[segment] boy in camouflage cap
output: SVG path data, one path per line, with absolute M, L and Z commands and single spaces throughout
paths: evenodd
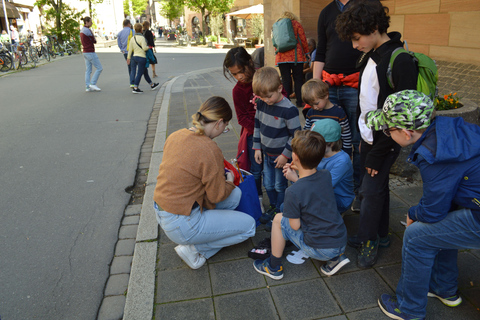
M 403 237 L 402 260 L 402 272 L 396 291 L 396 297 L 383 293 L 378 302 L 380 307 L 387 316 L 394 319 L 425 319 L 426 313 L 427 297 L 435 297 L 451 308 L 457 306 L 463 301 L 458 293 L 458 274 L 457 261 L 458 249 L 480 249 L 480 127 L 466 122 L 461 118 L 435 117 L 433 102 L 425 94 L 412 90 L 404 90 L 391 95 L 386 99 L 383 109 L 370 112 L 366 115 L 366 125 L 376 131 L 382 130 L 401 146 L 412 146 L 408 161 L 419 167 L 423 182 L 423 195 L 418 205 L 411 207 L 407 215 L 407 227 Z

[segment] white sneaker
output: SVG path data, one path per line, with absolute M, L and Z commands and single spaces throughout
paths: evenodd
M 94 85 L 91 84 L 90 87 L 90 91 L 101 91 L 101 90 L 98 86 Z
M 303 264 L 308 258 L 309 260 L 309 256 L 305 254 L 302 250 L 298 250 L 300 251 L 292 251 L 291 254 L 287 255 L 286 259 L 287 259 L 290 263 L 300 265 L 298 264 Z
M 197 269 L 201 267 L 205 264 L 206 260 L 206 258 L 201 255 L 195 248 L 194 245 L 179 245 L 174 248 L 176 252 L 179 256 L 189 267 L 193 269 Z
M 91 87 L 86 87 L 86 90 L 85 91 L 87 92 L 94 91 L 89 88 Z

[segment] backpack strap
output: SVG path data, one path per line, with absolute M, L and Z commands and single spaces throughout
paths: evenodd
M 395 89 L 394 83 L 393 80 L 393 66 L 395 59 L 398 55 L 402 53 L 406 53 L 413 57 L 414 57 L 412 53 L 406 50 L 402 47 L 398 47 L 392 52 L 387 70 L 387 80 L 390 87 L 390 88 Z

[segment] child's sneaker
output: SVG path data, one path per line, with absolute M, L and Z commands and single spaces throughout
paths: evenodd
M 300 265 L 298 264 L 303 264 L 304 262 L 310 258 L 303 250 L 300 250 L 296 251 L 292 251 L 291 254 L 287 255 L 286 258 L 290 263 Z
M 276 211 L 276 207 L 270 206 L 270 208 L 264 213 L 263 213 L 259 219 L 260 223 L 265 224 L 272 220 L 273 220 L 273 218 L 277 212 Z
M 279 280 L 283 278 L 283 267 L 281 264 L 277 269 L 273 269 L 270 265 L 270 258 L 268 258 L 264 260 L 255 260 L 253 264 L 254 268 L 257 272 L 267 276 L 275 280 Z
M 414 317 L 401 312 L 399 308 L 397 298 L 393 296 L 386 294 L 382 294 L 378 301 L 378 304 L 380 308 L 389 318 L 401 320 L 421 320 L 425 318 Z
M 368 240 L 367 242 L 363 243 L 360 249 L 360 253 L 358 254 L 357 265 L 359 268 L 364 269 L 373 267 L 377 260 L 379 240 L 378 236 L 375 241 Z
M 430 297 L 434 297 L 440 300 L 441 302 L 447 306 L 451 307 L 455 307 L 461 304 L 462 302 L 462 298 L 456 292 L 456 294 L 452 296 L 438 295 L 432 292 L 428 292 L 427 296 Z
M 334 275 L 337 272 L 344 266 L 350 262 L 350 260 L 343 254 L 338 257 L 334 259 L 328 260 L 325 264 L 321 266 L 321 270 L 325 275 L 330 276 Z

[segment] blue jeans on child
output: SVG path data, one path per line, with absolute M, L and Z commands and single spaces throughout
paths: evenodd
M 264 181 L 263 181 L 271 206 L 276 207 L 278 212 L 280 212 L 280 205 L 284 202 L 285 192 L 288 184 L 288 180 L 284 177 L 282 168 L 275 168 L 274 160 L 278 157 L 264 154 L 264 158 L 263 175 Z
M 409 315 L 422 318 L 426 316 L 427 295 L 429 291 L 439 295 L 453 296 L 457 292 L 458 284 L 458 272 L 457 261 L 458 249 L 480 249 L 480 225 L 475 219 L 470 209 L 461 209 L 449 213 L 446 218 L 438 222 L 429 224 L 420 222 L 416 222 L 407 227 L 403 237 L 402 260 L 402 267 L 401 276 L 396 291 L 400 310 Z
M 139 84 L 142 76 L 143 75 L 148 84 L 152 83 L 151 79 L 148 74 L 148 68 L 145 68 L 146 64 L 146 58 L 141 57 L 137 56 L 132 56 L 131 61 L 130 59 L 131 68 L 130 79 L 130 83 L 134 83 L 134 84 L 137 88 Z
M 199 206 L 192 210 L 190 216 L 179 215 L 166 212 L 159 209 L 155 202 L 154 205 L 157 221 L 169 239 L 178 244 L 186 245 L 193 244 L 199 253 L 208 259 L 218 252 L 221 248 L 239 243 L 255 235 L 256 226 L 256 222 L 250 215 L 234 210 L 238 205 L 241 197 L 241 189 L 235 188 L 227 199 L 221 202 L 217 203 L 215 209 L 204 209 L 202 213 Z
M 285 240 L 289 240 L 299 249 L 305 252 L 305 254 L 314 259 L 322 261 L 328 261 L 337 257 L 344 253 L 346 246 L 338 248 L 330 248 L 326 249 L 318 248 L 314 248 L 307 245 L 304 241 L 304 234 L 301 228 L 298 230 L 293 230 L 290 225 L 288 218 L 282 217 L 281 224 L 282 234 Z
M 89 87 L 91 85 L 96 85 L 96 84 L 101 73 L 103 69 L 103 68 L 96 53 L 94 52 L 86 52 L 84 53 L 83 54 L 84 58 L 86 67 L 85 80 L 86 87 Z M 96 70 L 92 77 L 91 78 L 92 69 L 92 65 L 94 66 Z
M 247 136 L 248 155 L 250 163 L 250 172 L 254 176 L 255 182 L 259 196 L 262 195 L 261 182 L 261 180 L 263 168 L 262 164 L 258 164 L 255 160 L 255 150 L 251 149 L 253 148 L 253 135 Z
M 329 100 L 333 103 L 343 107 L 347 115 L 352 136 L 353 165 L 354 173 L 353 175 L 355 191 L 359 188 L 361 178 L 360 167 L 361 169 L 359 148 L 360 140 L 360 135 L 357 129 L 357 119 L 358 89 L 347 86 L 333 86 L 329 88 Z

